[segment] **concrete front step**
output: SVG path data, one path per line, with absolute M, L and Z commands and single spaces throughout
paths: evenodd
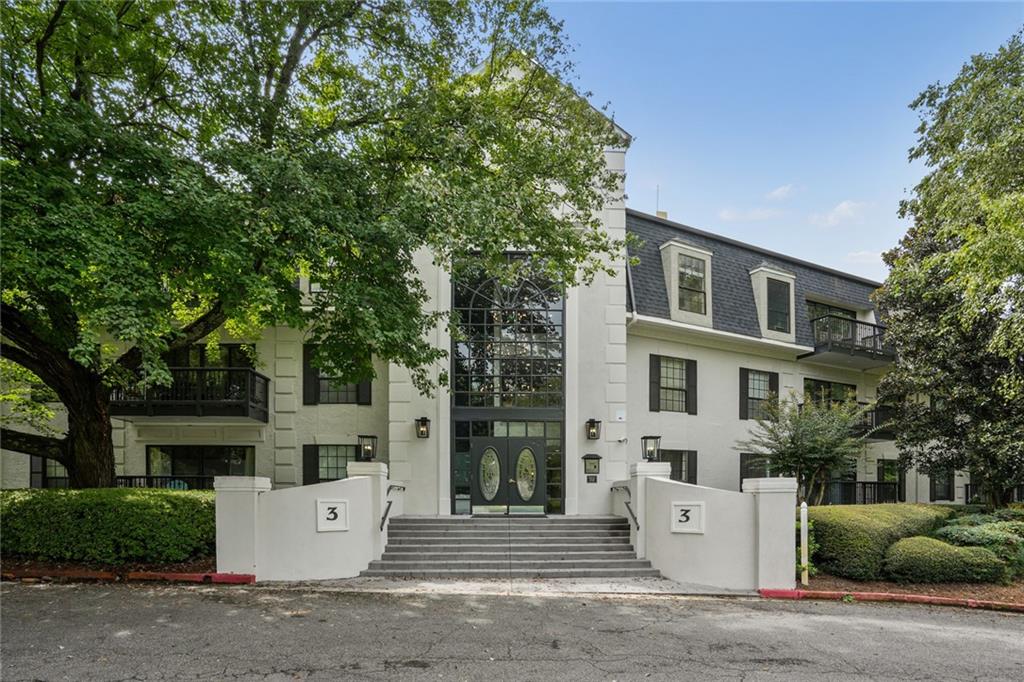
M 605 559 L 618 560 L 635 558 L 635 554 L 631 549 L 627 551 L 591 551 L 523 552 L 519 551 L 505 552 L 483 552 L 475 551 L 471 552 L 455 551 L 440 552 L 430 551 L 418 551 L 398 552 L 388 549 L 383 555 L 381 561 L 409 561 L 413 560 L 440 561 L 492 560 L 497 561 L 517 560 L 530 561 L 551 561 Z
M 608 569 L 619 568 L 650 568 L 649 561 L 637 559 L 596 559 L 548 561 L 533 561 L 515 560 L 495 561 L 466 560 L 460 559 L 433 561 L 422 560 L 398 561 L 388 559 L 370 562 L 369 570 L 403 570 L 407 571 L 430 570 L 470 570 L 474 569 L 517 570 L 559 568 L 557 569 L 578 568 Z
M 476 531 L 497 532 L 520 531 L 574 532 L 591 531 L 599 532 L 616 531 L 622 531 L 629 532 L 630 528 L 627 524 L 554 524 L 544 523 L 514 524 L 510 525 L 502 524 L 453 523 L 447 524 L 398 524 L 393 522 L 388 525 L 390 531 L 415 532 L 440 531 Z
M 486 544 L 397 544 L 389 543 L 385 552 L 400 554 L 427 552 L 442 553 L 453 555 L 469 552 L 500 553 L 512 552 L 517 553 L 529 552 L 556 555 L 560 553 L 599 552 L 603 553 L 628 551 L 632 553 L 634 549 L 631 544 L 608 543 L 596 544 L 534 544 L 518 543 L 513 545 L 492 543 Z
M 542 578 L 611 578 L 634 577 L 660 577 L 660 573 L 654 568 L 571 568 L 562 569 L 547 567 L 539 569 L 469 569 L 447 570 L 420 570 L 410 571 L 402 569 L 373 569 L 365 571 L 360 575 L 367 577 L 380 577 L 426 579 L 450 578 L 459 579 L 498 579 L 519 578 L 523 579 Z
M 595 523 L 625 523 L 629 521 L 624 517 L 612 516 L 533 516 L 520 517 L 500 515 L 490 516 L 468 516 L 457 515 L 453 516 L 398 516 L 392 518 L 391 523 L 416 524 L 423 524 L 446 523 L 450 524 L 489 523 L 493 524 L 544 523 L 582 524 Z
M 496 531 L 475 529 L 471 530 L 449 530 L 413 531 L 389 529 L 388 534 L 389 538 L 430 537 L 450 537 L 454 538 L 487 537 L 495 537 L 515 539 L 534 537 L 542 538 L 565 537 L 587 537 L 626 538 L 630 535 L 628 531 L 612 530 L 608 531 L 600 530 L 582 530 L 578 531 L 554 530 L 506 530 Z
M 487 544 L 496 545 L 512 545 L 529 544 L 533 545 L 548 544 L 556 545 L 589 544 L 614 545 L 629 544 L 629 537 L 576 536 L 572 537 L 563 536 L 541 537 L 534 535 L 526 535 L 519 538 L 478 536 L 455 537 L 450 535 L 442 536 L 424 536 L 416 535 L 408 537 L 389 537 L 387 545 L 418 544 L 435 544 L 456 545 L 460 544 L 481 545 Z

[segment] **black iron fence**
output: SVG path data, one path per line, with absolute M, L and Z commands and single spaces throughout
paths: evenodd
M 844 505 L 867 504 L 896 503 L 900 501 L 899 483 L 893 482 L 837 481 L 829 482 L 822 504 L 827 505 Z
M 247 417 L 266 422 L 269 415 L 269 378 L 249 368 L 187 367 L 171 367 L 172 383 L 168 386 L 150 386 L 144 389 L 116 388 L 111 395 L 111 413 L 120 416 L 144 415 L 171 416 L 230 416 Z
M 972 503 L 987 504 L 988 500 L 980 484 L 975 484 L 967 483 L 965 486 L 965 495 L 964 499 L 965 503 Z M 1018 485 L 1010 490 L 1008 502 L 1024 502 L 1024 485 Z
M 214 476 L 188 475 L 143 475 L 139 476 L 115 476 L 115 488 L 143 488 L 181 490 L 213 490 Z M 48 488 L 68 488 L 68 477 L 47 477 L 44 481 L 44 486 Z

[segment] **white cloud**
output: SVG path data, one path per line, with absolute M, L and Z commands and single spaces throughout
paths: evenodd
M 759 207 L 748 209 L 738 209 L 726 207 L 719 211 L 718 216 L 722 221 L 729 222 L 753 222 L 770 220 L 781 216 L 783 212 L 777 209 Z
M 822 227 L 834 227 L 842 223 L 847 222 L 857 217 L 865 204 L 845 199 L 828 212 L 823 214 L 819 213 L 813 214 L 809 217 L 809 221 L 813 224 Z
M 792 194 L 794 187 L 792 184 L 786 184 L 776 188 L 765 195 L 766 200 L 779 201 L 786 199 Z
M 870 264 L 874 265 L 882 263 L 882 256 L 881 252 L 867 250 L 848 252 L 844 259 L 846 262 L 854 264 Z

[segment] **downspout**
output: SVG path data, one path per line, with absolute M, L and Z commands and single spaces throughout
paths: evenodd
M 626 272 L 627 287 L 629 294 L 630 311 L 626 326 L 628 330 L 637 320 L 638 315 L 631 272 L 631 267 L 627 253 Z

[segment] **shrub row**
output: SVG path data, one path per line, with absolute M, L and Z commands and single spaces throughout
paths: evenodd
M 860 580 L 874 580 L 883 577 L 887 548 L 902 538 L 928 534 L 952 514 L 952 510 L 941 505 L 882 504 L 811 507 L 808 518 L 813 521 L 818 548 L 814 562 L 823 570 L 837 576 Z
M 215 509 L 213 492 L 133 489 L 40 490 L 12 490 L 0 492 L 0 551 L 6 558 L 15 556 L 53 561 L 70 561 L 107 565 L 130 563 L 166 563 L 213 555 L 215 551 Z
M 1008 579 L 1007 566 L 995 553 L 983 547 L 962 547 L 949 544 L 934 538 L 919 536 L 899 540 L 888 549 L 885 559 L 885 573 L 895 581 L 921 583 L 958 582 L 998 582 Z
M 1024 575 L 1024 521 L 994 521 L 977 525 L 950 524 L 941 528 L 934 533 L 934 537 L 954 545 L 984 547 L 1006 562 L 1011 575 Z

